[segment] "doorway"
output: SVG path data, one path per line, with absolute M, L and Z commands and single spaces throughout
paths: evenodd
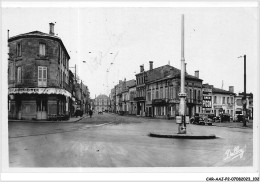
M 36 103 L 37 111 L 37 120 L 42 120 L 47 119 L 47 99 L 37 99 Z

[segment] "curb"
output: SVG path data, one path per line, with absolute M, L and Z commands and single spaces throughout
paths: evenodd
M 174 135 L 167 134 L 163 134 L 149 133 L 148 137 L 149 135 L 150 137 L 165 138 L 170 138 L 185 139 L 214 139 L 218 138 L 213 134 L 209 135 L 199 135 L 183 134 L 172 134 Z
M 55 121 L 41 120 L 43 121 L 39 120 L 34 120 L 36 121 L 32 120 L 8 120 L 8 122 L 17 122 L 32 123 L 74 123 L 79 121 L 87 117 L 85 116 L 84 118 L 84 116 L 74 121 Z

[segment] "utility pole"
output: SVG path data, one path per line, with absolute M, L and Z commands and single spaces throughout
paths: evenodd
M 242 98 L 243 108 L 243 126 L 246 127 L 246 117 L 247 113 L 246 108 L 247 104 L 246 91 L 246 55 L 243 56 L 244 60 L 244 93 Z M 242 56 L 237 57 L 240 58 L 242 58 Z
M 75 83 L 77 83 L 76 72 L 76 63 L 75 66 Z
M 115 112 L 116 114 L 116 84 L 115 86 L 115 99 L 114 104 Z
M 244 55 L 244 98 L 242 99 L 243 101 L 243 113 L 244 111 L 243 116 L 244 114 L 243 121 L 243 126 L 246 126 L 246 119 L 247 113 L 246 108 L 247 104 L 246 91 L 246 55 Z
M 81 109 L 83 110 L 83 95 L 82 91 L 83 93 L 82 84 L 82 79 L 81 82 L 81 103 L 80 101 L 81 105 Z
M 185 86 L 185 66 L 184 49 L 184 15 L 182 15 L 181 36 L 181 89 L 179 94 L 180 100 L 179 110 L 179 114 L 181 118 L 181 122 L 179 123 L 178 132 L 180 134 L 186 134 L 186 123 L 185 118 L 186 120 L 185 112 L 186 108 L 186 104 L 185 97 L 186 99 Z

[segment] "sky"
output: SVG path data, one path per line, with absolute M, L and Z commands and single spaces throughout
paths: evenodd
M 49 33 L 49 22 L 55 22 L 54 32 L 61 38 L 71 58 L 69 64 L 73 72 L 76 64 L 76 71 L 83 83 L 88 86 L 92 98 L 101 94 L 108 94 L 115 84 L 122 80 L 135 79 L 135 74 L 140 73 L 140 65 L 144 64 L 145 71 L 149 69 L 149 61 L 153 61 L 154 68 L 169 64 L 180 69 L 181 65 L 181 14 L 185 15 L 185 61 L 187 65 L 187 72 L 193 76 L 195 70 L 199 70 L 199 75 L 203 82 L 211 84 L 218 88 L 222 88 L 228 90 L 228 86 L 234 86 L 235 93 L 243 92 L 243 59 L 237 57 L 246 54 L 247 58 L 247 92 L 257 93 L 257 72 L 259 67 L 258 60 L 258 14 L 256 7 L 238 7 L 224 8 L 218 7 L 208 8 L 195 7 L 191 8 L 159 7 L 152 8 L 148 7 L 135 8 L 131 7 L 85 7 L 79 8 L 75 7 L 69 8 L 21 8 L 2 8 L 2 48 L 3 52 L 2 59 L 7 61 L 7 29 L 10 29 L 10 37 L 36 30 Z M 7 65 L 1 69 L 7 69 Z

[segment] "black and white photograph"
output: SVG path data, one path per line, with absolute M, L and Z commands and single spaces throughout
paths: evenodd
M 121 2 L 85 3 L 81 1 L 64 1 L 35 3 L 28 1 L 18 3 L 3 1 L 1 11 L 1 129 L 2 173 L 59 172 L 152 172 L 171 172 L 173 181 L 182 179 L 193 180 L 187 174 L 202 172 L 220 172 L 220 175 L 205 175 L 199 180 L 208 181 L 259 181 L 259 5 L 259 1 L 235 2 L 228 4 L 187 3 L 182 4 L 166 1 L 159 3 L 142 1 L 125 4 Z M 181 172 L 184 178 L 177 176 Z M 234 173 L 229 175 L 223 172 Z

